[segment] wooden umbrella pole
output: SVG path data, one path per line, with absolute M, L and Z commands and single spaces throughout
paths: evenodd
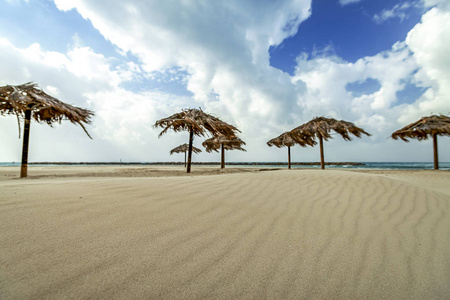
M 187 171 L 187 173 L 189 173 L 191 172 L 191 165 L 192 155 L 193 137 L 193 130 L 194 129 L 190 128 L 189 144 L 188 153 Z
M 437 133 L 433 134 L 433 145 L 434 163 L 434 169 L 437 170 L 439 169 L 438 154 L 438 148 L 437 137 Z
M 187 151 L 184 151 L 185 157 L 185 162 L 184 166 L 186 169 L 187 163 Z
M 224 145 L 222 142 L 221 147 L 221 169 L 224 169 L 225 167 L 225 154 Z
M 288 147 L 288 169 L 291 169 L 291 155 L 290 146 L 286 146 Z
M 23 178 L 27 177 L 28 154 L 29 142 L 30 129 L 31 117 L 31 110 L 26 110 L 25 113 L 24 127 L 23 142 L 22 160 L 21 165 L 20 177 Z
M 324 158 L 323 140 L 323 138 L 320 134 L 319 138 L 320 146 L 320 153 L 321 165 L 321 169 L 325 169 Z

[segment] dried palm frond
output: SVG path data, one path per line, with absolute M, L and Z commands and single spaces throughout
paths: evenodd
M 350 133 L 359 138 L 363 134 L 370 136 L 370 134 L 348 121 L 338 120 L 331 118 L 317 117 L 306 123 L 291 130 L 291 133 L 294 139 L 297 138 L 303 138 L 309 136 L 320 138 L 320 137 L 327 141 L 332 137 L 330 132 L 333 131 L 341 135 L 343 139 L 347 141 L 351 141 Z
M 305 147 L 308 145 L 313 147 L 316 143 L 313 138 L 312 136 L 305 135 L 301 136 L 297 136 L 294 138 L 291 132 L 285 132 L 277 137 L 272 139 L 267 142 L 267 145 L 271 147 L 275 146 L 279 148 L 283 147 L 287 147 L 288 149 L 288 168 L 291 169 L 291 154 L 290 147 L 294 146 L 295 144 L 299 144 L 300 146 Z
M 213 137 L 204 141 L 202 144 L 206 149 L 207 152 L 209 153 L 213 151 L 218 152 L 219 148 L 221 151 L 221 169 L 225 168 L 225 150 L 238 150 L 246 152 L 246 150 L 241 146 L 246 143 L 234 135 L 228 135 L 218 134 Z
M 427 140 L 430 135 L 433 139 L 433 149 L 434 165 L 434 169 L 439 169 L 438 150 L 438 145 L 437 136 L 450 136 L 450 117 L 440 114 L 442 115 L 433 115 L 428 117 L 424 117 L 417 121 L 406 126 L 401 129 L 394 132 L 391 136 L 394 140 L 399 138 L 406 142 L 409 142 L 408 138 L 414 138 L 420 140 Z
M 186 109 L 181 112 L 155 122 L 154 127 L 164 128 L 159 135 L 160 136 L 164 135 L 167 131 L 171 129 L 176 132 L 192 130 L 194 135 L 201 136 L 205 136 L 206 132 L 208 132 L 213 135 L 220 133 L 227 135 L 234 135 L 236 131 L 240 132 L 237 128 L 222 121 L 216 117 L 205 113 L 200 109 Z
M 172 155 L 174 153 L 184 153 L 188 151 L 189 149 L 189 145 L 186 143 L 174 148 L 170 151 L 170 155 Z M 202 150 L 193 146 L 192 149 L 193 152 L 197 154 L 201 152 L 202 152 Z
M 326 141 L 332 137 L 330 133 L 333 131 L 342 136 L 343 140 L 349 141 L 351 140 L 350 133 L 359 138 L 363 134 L 370 136 L 370 134 L 353 124 L 353 123 L 341 120 L 340 121 L 335 119 L 322 117 L 317 117 L 312 120 L 291 130 L 291 135 L 294 140 L 299 140 L 301 139 L 306 140 L 311 137 L 317 137 L 319 140 L 320 149 L 321 167 L 323 170 L 325 167 L 324 161 L 323 140 Z
M 24 118 L 26 111 L 31 111 L 31 117 L 38 122 L 44 122 L 51 126 L 57 122 L 59 123 L 63 120 L 68 120 L 73 123 L 81 126 L 87 135 L 91 138 L 83 124 L 89 124 L 94 113 L 92 111 L 67 104 L 47 94 L 42 90 L 37 87 L 37 84 L 31 82 L 20 85 L 8 85 L 0 87 L 0 115 L 14 114 L 19 118 Z
M 208 133 L 214 136 L 220 135 L 221 134 L 225 136 L 234 136 L 236 132 L 240 132 L 237 128 L 222 121 L 216 117 L 205 113 L 200 109 L 186 109 L 169 117 L 156 121 L 153 127 L 159 127 L 164 128 L 159 135 L 159 137 L 166 133 L 170 129 L 176 132 L 185 131 L 189 131 L 189 148 L 192 149 L 193 137 L 194 135 L 203 136 Z M 187 172 L 190 173 L 192 151 L 188 150 Z
M 275 146 L 279 148 L 284 147 L 291 147 L 295 145 L 295 144 L 299 144 L 300 146 L 305 147 L 308 145 L 313 147 L 316 143 L 312 137 L 307 135 L 296 137 L 296 139 L 294 139 L 293 135 L 289 132 L 285 132 L 277 137 L 272 139 L 267 142 L 267 145 L 271 147 Z
M 410 141 L 406 138 L 414 138 L 420 140 L 427 140 L 431 136 L 436 135 L 443 136 L 445 135 L 450 136 L 450 117 L 440 114 L 442 115 L 435 115 L 424 117 L 419 120 L 408 125 L 394 132 L 391 136 L 394 140 L 399 138 L 406 142 Z
M 239 138 L 233 135 L 234 136 L 227 136 L 220 134 L 206 140 L 202 143 L 208 153 L 210 153 L 213 151 L 218 152 L 222 145 L 224 150 L 234 150 L 247 151 L 241 146 L 246 144 L 246 143 Z
M 51 126 L 56 122 L 60 123 L 63 120 L 68 120 L 75 124 L 79 124 L 90 139 L 91 137 L 82 123 L 89 124 L 94 113 L 89 110 L 80 108 L 64 103 L 49 95 L 40 89 L 38 89 L 36 84 L 30 82 L 20 85 L 8 85 L 0 87 L 0 115 L 7 115 L 14 114 L 17 118 L 19 126 L 19 138 L 20 136 L 20 119 L 24 119 L 24 132 L 21 169 L 20 177 L 27 177 L 28 154 L 28 150 L 30 127 L 32 117 L 37 123 L 44 122 Z

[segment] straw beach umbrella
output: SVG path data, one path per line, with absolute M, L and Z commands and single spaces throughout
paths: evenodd
M 347 141 L 351 140 L 350 133 L 359 138 L 360 138 L 362 134 L 371 135 L 362 129 L 356 126 L 353 123 L 341 120 L 337 120 L 332 118 L 317 117 L 302 125 L 291 130 L 291 133 L 294 139 L 302 138 L 304 139 L 310 136 L 319 138 L 320 149 L 321 165 L 321 169 L 325 169 L 324 160 L 323 140 L 327 141 L 332 138 L 330 132 L 333 131 L 342 136 L 343 139 Z
M 285 132 L 277 137 L 272 139 L 267 142 L 267 145 L 270 147 L 275 146 L 279 148 L 283 147 L 287 147 L 288 149 L 288 169 L 291 169 L 291 155 L 290 148 L 296 144 L 298 144 L 303 147 L 306 147 L 307 145 L 314 146 L 316 143 L 311 136 L 308 136 L 298 137 L 295 141 L 291 134 L 291 132 Z
M 15 114 L 17 117 L 20 131 L 20 119 L 24 118 L 23 148 L 22 155 L 21 172 L 20 177 L 27 177 L 28 151 L 31 117 L 38 123 L 44 122 L 51 126 L 56 122 L 61 123 L 62 120 L 68 120 L 73 123 L 80 125 L 87 135 L 91 138 L 84 126 L 83 123 L 89 124 L 94 113 L 89 110 L 72 106 L 60 101 L 44 92 L 43 90 L 39 89 L 35 83 L 25 83 L 25 84 L 14 86 L 12 85 L 0 86 L 0 111 L 1 115 Z
M 394 132 L 391 136 L 392 138 L 397 140 L 399 138 L 406 142 L 409 142 L 408 138 L 414 138 L 420 140 L 427 140 L 432 135 L 433 142 L 434 169 L 439 169 L 438 152 L 437 136 L 450 136 L 450 117 L 440 114 L 442 115 L 433 115 L 428 117 L 424 117 L 417 121 L 406 126 L 401 129 Z
M 187 173 L 190 173 L 191 169 L 192 147 L 193 139 L 194 135 L 199 136 L 205 136 L 208 132 L 212 135 L 216 135 L 220 133 L 226 136 L 235 135 L 236 132 L 240 132 L 237 128 L 222 121 L 218 118 L 211 115 L 207 114 L 200 109 L 186 109 L 181 112 L 160 120 L 156 121 L 154 127 L 159 127 L 164 128 L 159 135 L 159 138 L 166 133 L 170 129 L 176 132 L 185 131 L 189 131 L 189 147 L 188 152 Z
M 186 157 L 189 149 L 189 145 L 186 143 L 181 145 L 177 147 L 176 147 L 170 151 L 170 155 L 172 155 L 174 153 L 184 153 L 185 155 L 185 166 L 186 168 L 187 161 Z M 198 153 L 202 152 L 201 149 L 197 148 L 193 146 L 192 149 L 193 153 L 199 154 Z
M 241 145 L 245 145 L 245 142 L 235 136 L 226 136 L 222 134 L 219 134 L 205 141 L 201 144 L 207 149 L 205 150 L 209 153 L 213 151 L 218 152 L 219 147 L 221 150 L 221 169 L 225 168 L 225 150 L 238 150 L 246 152 L 246 150 Z

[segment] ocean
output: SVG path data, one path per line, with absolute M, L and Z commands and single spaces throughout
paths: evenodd
M 335 164 L 331 163 L 327 163 L 326 168 L 370 169 L 400 169 L 412 170 L 416 169 L 418 170 L 433 169 L 433 162 L 357 162 L 355 163 L 339 163 Z M 159 166 L 180 165 L 185 163 L 161 162 L 84 162 L 56 162 L 52 163 L 31 163 L 28 165 L 41 166 L 88 166 L 111 165 L 154 165 Z M 231 162 L 226 164 L 228 165 L 246 167 L 275 168 L 287 168 L 287 162 Z M 293 163 L 292 168 L 320 168 L 319 163 Z M 450 162 L 440 162 L 439 165 L 440 170 L 450 170 Z M 0 166 L 15 166 L 19 167 L 21 163 L 15 162 L 0 162 Z M 209 165 L 217 165 L 220 164 L 216 162 L 212 163 L 199 163 L 194 162 L 194 164 Z

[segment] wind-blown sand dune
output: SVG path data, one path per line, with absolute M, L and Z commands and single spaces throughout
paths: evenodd
M 278 170 L 211 176 L 158 177 L 85 177 L 41 178 L 28 180 L 6 179 L 0 181 L 1 196 L 0 203 L 0 299 L 74 298 L 171 299 L 215 298 L 228 299 L 329 299 L 334 298 L 383 299 L 450 299 L 450 171 L 373 171 L 359 172 L 336 170 Z M 90 173 L 78 167 L 79 174 Z

